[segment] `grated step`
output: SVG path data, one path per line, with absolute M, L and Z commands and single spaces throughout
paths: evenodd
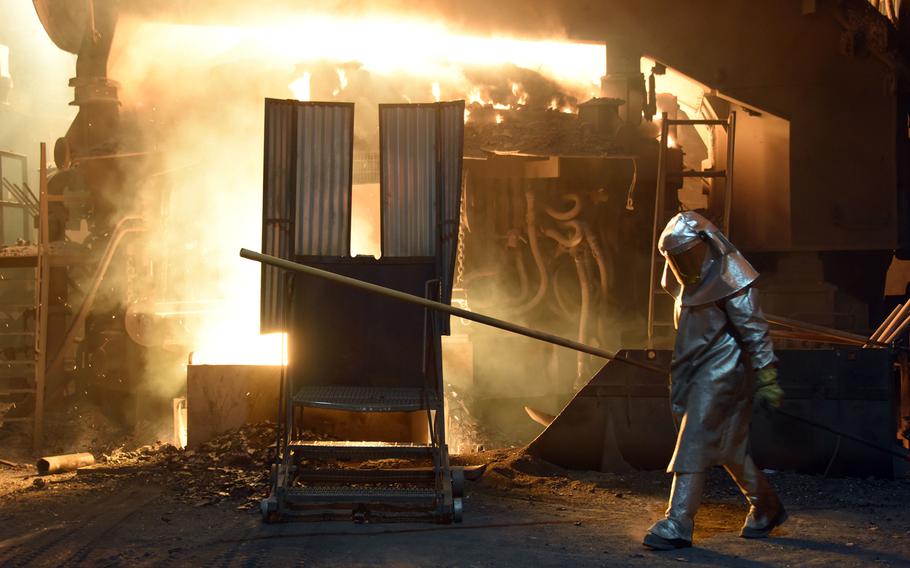
M 333 482 L 362 483 L 408 483 L 435 482 L 436 474 L 433 468 L 374 469 L 355 468 L 347 469 L 297 469 L 296 479 L 307 483 L 320 482 L 326 483 Z
M 425 458 L 429 459 L 433 457 L 434 447 L 425 444 L 380 442 L 338 442 L 319 441 L 315 442 L 291 442 L 288 447 L 289 451 L 299 454 L 303 457 L 317 459 L 347 459 L 352 460 Z
M 436 397 L 425 389 L 421 388 L 332 386 L 307 386 L 298 390 L 294 397 L 295 404 L 303 406 L 361 412 L 405 412 L 438 408 Z
M 324 487 L 308 487 L 288 489 L 285 495 L 285 500 L 290 503 L 309 504 L 325 503 L 342 504 L 381 504 L 406 505 L 432 507 L 436 503 L 437 495 L 435 489 L 425 488 L 356 487 L 326 486 Z

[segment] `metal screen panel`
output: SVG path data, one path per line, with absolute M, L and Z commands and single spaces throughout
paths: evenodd
M 436 256 L 437 246 L 437 104 L 413 104 L 409 105 L 379 105 L 380 132 L 382 255 L 392 257 L 419 257 Z
M 297 217 L 295 241 L 295 254 L 301 256 L 350 256 L 351 196 L 353 153 L 353 130 L 354 104 L 306 103 L 298 106 L 297 119 Z
M 296 109 L 293 103 L 288 101 L 266 100 L 265 113 L 264 165 L 262 223 L 262 253 L 288 259 L 291 254 L 291 238 L 293 227 L 296 190 L 293 177 L 296 149 Z M 282 331 L 287 297 L 287 280 L 282 270 L 262 264 L 260 303 L 260 328 L 262 333 Z
M 351 183 L 353 147 L 353 104 L 306 102 L 266 99 L 265 110 L 265 144 L 263 198 L 262 249 L 264 253 L 291 260 L 299 255 L 348 256 L 350 247 Z M 261 333 L 283 331 L 287 305 L 287 278 L 283 271 L 262 265 L 260 325 Z

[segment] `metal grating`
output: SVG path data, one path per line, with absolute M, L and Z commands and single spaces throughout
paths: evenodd
M 414 388 L 339 386 L 330 385 L 324 386 L 307 385 L 297 390 L 293 401 L 299 405 L 362 412 L 406 412 L 436 407 L 437 399 L 424 389 Z
M 353 125 L 354 107 L 352 103 L 323 103 L 265 99 L 265 148 L 263 198 L 262 249 L 264 253 L 287 259 L 300 255 L 347 256 L 350 248 L 351 188 L 353 153 Z M 283 330 L 287 299 L 287 276 L 276 268 L 262 265 L 260 328 L 263 333 Z

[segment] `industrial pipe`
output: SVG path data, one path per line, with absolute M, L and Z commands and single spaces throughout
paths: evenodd
M 96 462 L 94 456 L 90 453 L 76 453 L 71 454 L 41 457 L 36 464 L 39 475 L 45 475 L 73 471 L 82 467 L 93 465 Z
M 652 365 L 618 357 L 613 353 L 556 335 L 532 329 L 502 320 L 410 294 L 283 259 L 242 248 L 239 253 L 241 257 L 279 268 L 303 273 L 398 300 L 418 305 L 496 328 L 501 329 L 599 357 L 608 360 L 614 360 L 657 373 L 666 375 L 668 370 Z
M 567 221 L 560 224 L 562 226 L 573 229 L 573 234 L 568 238 L 558 231 L 553 229 L 548 229 L 544 230 L 544 234 L 558 243 L 558 244 L 567 249 L 571 249 L 581 244 L 584 236 L 580 222 L 576 221 Z
M 549 282 L 545 264 L 543 260 L 538 239 L 535 209 L 535 197 L 532 189 L 526 189 L 525 194 L 527 206 L 526 219 L 528 234 L 528 243 L 539 274 L 539 283 L 537 293 L 525 304 L 515 309 L 515 313 L 520 315 L 528 312 L 540 304 L 546 294 L 548 288 Z
M 581 199 L 578 194 L 573 193 L 569 194 L 565 194 L 561 197 L 565 200 L 570 201 L 574 203 L 570 210 L 562 212 L 550 207 L 543 207 L 546 213 L 553 218 L 559 221 L 568 221 L 577 217 L 581 210 Z

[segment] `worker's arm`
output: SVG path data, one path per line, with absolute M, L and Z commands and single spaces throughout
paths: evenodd
M 758 371 L 776 362 L 767 322 L 759 305 L 758 292 L 755 288 L 749 286 L 726 299 L 724 305 L 728 318 L 744 348 L 750 357 L 752 369 Z
M 758 290 L 748 287 L 727 299 L 725 309 L 728 317 L 745 349 L 749 353 L 752 368 L 755 372 L 755 398 L 758 403 L 776 408 L 780 406 L 785 396 L 777 381 L 776 358 L 774 354 L 767 323 L 761 310 L 758 299 Z

